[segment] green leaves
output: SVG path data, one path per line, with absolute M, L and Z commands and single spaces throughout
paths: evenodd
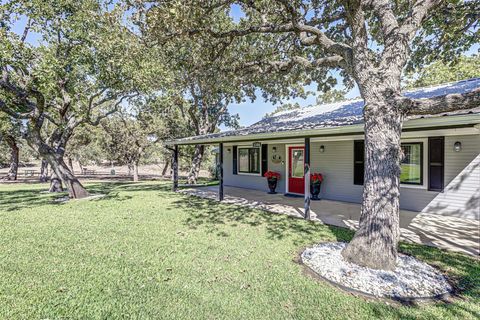
M 418 74 L 412 73 L 408 75 L 406 83 L 408 88 L 415 88 L 439 84 L 480 77 L 480 56 L 476 55 L 469 57 L 461 57 L 457 60 L 452 61 L 448 63 L 445 63 L 441 61 L 437 61 L 421 69 Z

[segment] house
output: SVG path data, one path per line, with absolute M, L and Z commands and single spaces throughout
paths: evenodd
M 174 140 L 167 143 L 175 146 L 177 159 L 179 146 L 193 144 L 218 144 L 222 169 L 220 175 L 219 198 L 223 200 L 223 185 L 268 191 L 267 183 L 263 175 L 267 170 L 279 172 L 282 176 L 276 190 L 283 193 L 304 196 L 306 200 L 306 211 L 308 211 L 309 192 L 305 185 L 304 164 L 309 162 L 311 172 L 321 172 L 325 177 L 321 190 L 320 198 L 361 204 L 362 199 L 364 163 L 363 154 L 363 100 L 353 100 L 343 102 L 316 106 L 279 113 L 242 129 Z M 402 164 L 400 208 L 406 210 L 475 219 L 479 220 L 480 202 L 480 107 L 472 110 L 409 118 L 404 123 L 402 137 L 402 147 L 404 154 Z M 428 98 L 454 93 L 463 94 L 480 87 L 480 78 L 404 92 L 407 97 Z M 174 177 L 178 176 L 175 169 Z

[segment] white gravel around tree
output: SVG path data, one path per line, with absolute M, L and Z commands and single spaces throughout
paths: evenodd
M 340 253 L 346 245 L 346 243 L 336 242 L 334 243 L 322 243 L 306 249 L 301 256 L 303 263 L 321 276 L 337 284 L 378 297 L 399 298 L 428 298 L 451 292 L 452 288 L 445 277 L 437 270 L 431 266 L 413 257 L 400 254 L 397 259 L 397 267 L 393 272 L 379 270 L 363 267 L 347 262 Z

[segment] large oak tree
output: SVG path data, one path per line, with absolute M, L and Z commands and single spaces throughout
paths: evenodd
M 250 80 L 262 87 L 265 93 L 275 97 L 297 92 L 290 86 L 317 81 L 320 89 L 332 86 L 335 82 L 329 70 L 335 70 L 349 88 L 356 84 L 364 101 L 365 161 L 365 180 L 359 230 L 343 252 L 343 256 L 350 261 L 368 267 L 391 270 L 395 267 L 400 232 L 399 227 L 400 162 L 401 154 L 400 141 L 403 121 L 409 116 L 440 113 L 479 106 L 480 88 L 466 95 L 451 95 L 427 99 L 412 99 L 402 95 L 401 78 L 407 68 L 416 69 L 438 58 L 452 60 L 479 40 L 479 22 L 480 6 L 478 1 L 440 0 L 395 1 L 381 0 L 304 0 L 195 0 L 185 1 L 151 1 L 158 7 L 173 15 L 170 33 L 172 37 L 188 36 L 193 38 L 199 34 L 207 34 L 213 39 L 226 39 L 244 44 L 238 52 L 238 60 L 233 66 L 239 70 L 250 70 Z M 231 16 L 232 4 L 241 9 L 242 17 L 225 22 L 225 16 Z
M 101 119 L 115 112 L 124 101 L 137 93 L 141 88 L 143 52 L 139 47 L 135 37 L 122 26 L 123 11 L 116 7 L 111 8 L 107 2 L 93 0 L 81 1 L 64 0 L 60 1 L 7 1 L 0 6 L 2 19 L 0 30 L 0 95 L 0 110 L 17 119 L 26 125 L 25 137 L 29 145 L 44 159 L 50 164 L 54 174 L 67 187 L 70 197 L 78 198 L 85 197 L 88 193 L 64 161 L 65 149 L 69 140 L 76 128 L 83 124 L 98 125 Z M 17 31 L 23 20 L 25 22 L 22 33 Z M 30 34 L 38 41 L 27 41 Z

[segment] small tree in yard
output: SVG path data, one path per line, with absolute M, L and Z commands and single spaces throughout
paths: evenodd
M 403 72 L 407 69 L 418 68 L 436 59 L 451 60 L 479 41 L 479 26 L 480 5 L 478 1 L 457 1 L 424 0 L 408 1 L 369 0 L 339 1 L 265 0 L 253 1 L 233 0 L 191 1 L 187 3 L 172 0 L 157 5 L 171 14 L 177 23 L 170 26 L 172 37 L 207 35 L 213 39 L 227 39 L 233 43 L 238 43 L 237 60 L 231 64 L 238 69 L 249 69 L 251 81 L 262 87 L 265 93 L 275 96 L 290 94 L 287 88 L 294 84 L 305 84 L 315 80 L 323 90 L 336 84 L 328 70 L 336 70 L 344 78 L 347 88 L 356 83 L 364 101 L 365 157 L 365 181 L 359 229 L 342 254 L 346 259 L 359 265 L 388 270 L 395 268 L 400 232 L 399 228 L 400 160 L 401 155 L 400 140 L 404 118 L 413 115 L 433 114 L 476 107 L 480 102 L 480 88 L 465 95 L 450 95 L 429 99 L 414 99 L 403 96 L 401 84 Z M 244 15 L 237 21 L 228 18 L 232 5 L 237 5 Z
M 136 93 L 140 86 L 142 65 L 141 55 L 144 51 L 136 50 L 138 42 L 121 24 L 122 12 L 116 9 L 108 10 L 108 3 L 94 0 L 75 2 L 68 0 L 60 1 L 6 1 L 0 7 L 0 14 L 2 21 L 0 28 L 0 71 L 2 75 L 0 82 L 0 110 L 25 123 L 26 127 L 25 137 L 29 145 L 44 159 L 49 163 L 54 175 L 67 187 L 70 197 L 77 198 L 86 197 L 88 193 L 64 161 L 65 150 L 68 142 L 77 127 L 86 123 L 97 126 L 101 119 L 116 111 L 121 103 Z M 18 24 L 19 17 L 24 17 L 27 21 L 24 31 L 20 34 L 14 33 L 14 26 Z M 33 31 L 41 40 L 37 43 L 31 43 L 27 41 L 29 33 Z
M 102 121 L 102 126 L 105 132 L 104 138 L 102 142 L 103 148 L 106 155 L 109 160 L 114 160 L 121 164 L 126 164 L 133 175 L 133 181 L 139 181 L 138 166 L 140 161 L 145 152 L 145 149 L 150 145 L 151 141 L 148 134 L 148 127 L 144 127 L 141 122 L 133 116 L 122 113 L 115 114 L 116 115 Z

